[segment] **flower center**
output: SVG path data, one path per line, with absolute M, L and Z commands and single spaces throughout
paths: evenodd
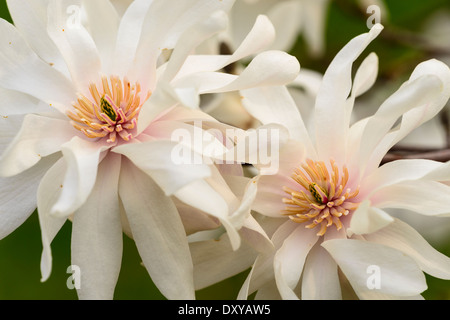
M 100 91 L 95 84 L 90 84 L 89 89 L 91 95 L 90 99 L 80 93 L 77 101 L 74 105 L 74 112 L 68 110 L 67 114 L 70 119 L 72 124 L 76 129 L 82 131 L 88 138 L 102 138 L 107 137 L 107 143 L 115 143 L 117 135 L 125 141 L 128 141 L 132 139 L 136 129 L 138 115 L 143 103 L 149 98 L 151 93 L 148 94 L 145 100 L 141 102 L 140 87 L 139 83 L 132 85 L 127 79 L 121 80 L 118 77 L 112 76 L 110 78 L 102 77 L 102 85 Z
M 347 187 L 349 175 L 347 168 L 343 165 L 342 174 L 336 164 L 333 160 L 329 161 L 331 166 L 329 171 L 324 161 L 313 161 L 309 159 L 301 167 L 296 169 L 292 177 L 302 188 L 298 190 L 294 190 L 288 187 L 283 187 L 283 189 L 291 198 L 283 198 L 283 202 L 288 205 L 282 213 L 288 215 L 291 220 L 298 223 L 311 222 L 304 227 L 311 229 L 320 226 L 317 236 L 323 236 L 326 232 L 328 227 L 334 225 L 339 231 L 343 226 L 340 218 L 346 216 L 357 208 L 359 203 L 354 201 L 359 192 L 359 187 L 353 191 Z

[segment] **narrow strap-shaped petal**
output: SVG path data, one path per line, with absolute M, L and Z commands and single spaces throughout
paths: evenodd
M 98 80 L 101 69 L 101 60 L 95 43 L 90 35 L 81 22 L 81 0 L 50 0 L 48 8 L 48 22 L 47 29 L 50 36 L 60 51 L 65 60 L 74 83 L 78 92 L 87 95 L 89 94 L 89 84 Z M 72 7 L 74 11 L 67 10 Z
M 283 244 L 274 256 L 274 269 L 276 282 L 282 298 L 285 299 L 298 299 L 298 296 L 294 293 L 294 289 L 297 285 L 303 270 L 304 264 L 307 256 L 310 251 L 319 238 L 314 230 L 305 228 L 303 225 L 298 225 L 294 231 L 284 240 Z
M 56 160 L 54 156 L 44 158 L 36 165 L 21 174 L 7 178 L 0 178 L 0 197 L 2 200 L 0 206 L 0 239 L 4 238 L 19 227 L 34 211 L 37 205 L 36 193 L 38 188 L 39 182 L 42 178 L 47 170 L 51 167 Z
M 64 174 L 66 170 L 66 164 L 63 158 L 60 158 L 45 174 L 45 175 L 40 182 L 37 191 L 37 204 L 39 221 L 41 232 L 42 244 L 43 248 L 40 265 L 41 271 L 41 282 L 46 281 L 50 276 L 52 269 L 52 262 L 51 243 L 59 231 L 67 220 L 67 217 L 56 217 L 50 214 L 52 208 L 54 204 L 58 199 L 62 190 L 61 187 L 64 180 Z
M 339 280 L 337 264 L 331 257 L 325 249 L 320 246 L 316 245 L 311 250 L 308 255 L 304 268 L 302 279 L 302 287 L 301 294 L 302 300 L 342 300 L 341 288 Z
M 89 22 L 89 30 L 101 57 L 103 73 L 110 72 L 111 68 L 113 55 L 110 53 L 114 52 L 118 31 L 120 21 L 117 12 L 109 0 L 98 0 L 94 1 L 86 0 L 82 0 L 82 6 L 86 13 L 86 16 Z
M 85 140 L 79 137 L 75 137 L 63 145 L 61 149 L 64 157 L 67 163 L 67 169 L 64 180 L 61 196 L 52 208 L 52 214 L 62 217 L 67 216 L 71 214 L 81 207 L 88 197 L 94 186 L 96 179 L 98 166 L 101 159 L 101 153 L 109 148 L 103 144 Z
M 173 141 L 150 141 L 150 142 L 127 144 L 119 146 L 113 149 L 113 152 L 119 153 L 124 155 L 128 158 L 139 168 L 150 176 L 164 191 L 167 195 L 171 195 L 181 188 L 196 180 L 210 176 L 211 170 L 203 160 L 200 155 L 192 151 L 192 149 Z M 181 158 L 185 155 L 190 158 Z
M 194 299 L 193 267 L 185 232 L 176 208 L 171 199 L 167 197 L 153 180 L 136 168 L 129 160 L 123 159 L 119 187 L 119 193 L 140 255 L 153 281 L 165 297 L 169 299 Z
M 194 277 L 196 290 L 198 290 L 219 282 L 246 270 L 250 267 L 256 258 L 257 252 L 250 246 L 243 243 L 238 250 L 233 250 L 230 243 L 228 236 L 225 234 L 217 240 L 215 239 L 211 240 L 194 242 L 190 244 L 190 248 L 194 265 Z
M 61 146 L 72 138 L 76 132 L 68 121 L 33 114 L 29 114 L 25 116 L 21 129 L 9 146 L 2 155 L 0 159 L 0 174 L 4 176 L 9 176 L 17 174 L 29 168 L 38 162 L 41 158 L 61 150 Z
M 334 157 L 337 162 L 344 160 L 338 158 L 338 155 L 345 155 L 342 151 L 342 144 L 346 139 L 349 125 L 346 112 L 346 101 L 350 93 L 352 84 L 351 75 L 352 66 L 354 62 L 375 37 L 382 31 L 382 25 L 375 25 L 368 33 L 360 35 L 351 40 L 334 58 L 324 75 L 320 90 L 317 96 L 315 107 L 315 119 L 316 141 L 318 153 L 320 158 L 326 159 Z
M 322 245 L 331 255 L 337 263 L 347 278 L 358 296 L 363 297 L 364 293 L 369 293 L 373 292 L 401 297 L 405 297 L 417 295 L 424 291 L 427 288 L 425 276 L 415 261 L 410 257 L 405 255 L 401 252 L 390 247 L 383 245 L 366 241 L 350 239 L 337 239 L 323 242 Z
M 2 67 L 0 74 L 0 85 L 7 89 L 14 90 L 28 94 L 45 102 L 63 112 L 71 105 L 72 101 L 76 99 L 74 88 L 68 79 L 61 73 L 40 58 L 29 46 L 22 37 L 14 26 L 2 19 L 0 21 L 0 41 L 5 44 L 0 47 L 0 63 Z
M 450 186 L 439 182 L 433 181 L 415 180 L 414 182 L 408 181 L 401 182 L 381 188 L 370 197 L 372 205 L 382 208 L 400 208 L 410 210 L 426 216 L 428 215 L 435 216 L 449 216 L 450 214 Z
M 15 26 L 20 32 L 30 46 L 37 54 L 41 58 L 49 64 L 55 69 L 67 76 L 70 76 L 64 60 L 61 54 L 47 32 L 47 10 L 48 0 L 29 0 L 25 1 L 17 0 L 8 0 L 7 2 L 9 11 L 13 20 Z
M 435 249 L 413 228 L 401 220 L 395 219 L 395 222 L 375 233 L 366 235 L 365 238 L 370 241 L 386 245 L 401 251 L 414 259 L 419 265 L 423 271 L 435 277 L 443 279 L 450 279 L 450 259 Z
M 95 185 L 87 200 L 80 209 L 75 212 L 73 219 L 71 246 L 72 257 L 70 262 L 80 268 L 80 286 L 77 291 L 80 299 L 113 299 L 115 286 L 119 275 L 122 257 L 122 229 L 120 217 L 118 190 L 121 156 L 117 154 L 111 153 L 100 163 Z

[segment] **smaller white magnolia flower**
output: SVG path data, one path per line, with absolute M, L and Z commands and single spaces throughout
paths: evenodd
M 376 79 L 378 61 L 375 54 L 371 54 L 362 62 L 352 82 L 351 71 L 353 63 L 383 28 L 376 24 L 370 31 L 351 40 L 337 55 L 325 73 L 315 104 L 314 134 L 309 133 L 286 87 L 276 87 L 263 91 L 257 88 L 243 91 L 243 102 L 251 114 L 265 124 L 273 123 L 285 125 L 291 137 L 281 145 L 279 155 L 279 168 L 276 174 L 271 174 L 262 168 L 256 179 L 258 189 L 252 209 L 267 217 L 258 220 L 275 247 L 258 255 L 238 297 L 244 299 L 257 290 L 256 299 L 342 299 L 342 289 L 339 268 L 360 299 L 421 298 L 420 293 L 427 288 L 423 272 L 439 278 L 450 279 L 450 259 L 432 248 L 412 227 L 388 214 L 386 208 L 403 208 L 427 216 L 448 216 L 450 212 L 450 186 L 440 182 L 450 179 L 449 164 L 425 160 L 395 161 L 379 166 L 383 157 L 390 148 L 412 130 L 438 113 L 450 97 L 450 69 L 444 64 L 435 60 L 426 61 L 417 66 L 409 79 L 383 103 L 375 114 L 350 126 L 351 114 L 355 98 L 370 88 Z M 380 271 L 380 277 L 373 283 L 372 270 Z M 221 266 L 216 266 L 211 272 L 218 273 Z M 246 267 L 241 265 L 240 272 Z

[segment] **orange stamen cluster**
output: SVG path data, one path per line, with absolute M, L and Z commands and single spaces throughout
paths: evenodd
M 117 136 L 126 141 L 133 139 L 133 133 L 137 125 L 137 119 L 144 100 L 141 104 L 140 92 L 141 90 L 139 83 L 133 85 L 125 78 L 122 82 L 118 77 L 112 76 L 110 78 L 102 77 L 102 86 L 99 90 L 95 84 L 90 84 L 89 89 L 91 95 L 90 99 L 85 96 L 80 94 L 77 101 L 74 105 L 75 112 L 70 111 L 66 112 L 72 124 L 76 129 L 82 131 L 88 138 L 100 138 L 107 137 L 107 142 L 112 143 L 116 141 Z M 149 98 L 150 94 L 148 94 L 145 100 Z
M 339 168 L 333 160 L 330 161 L 331 166 L 329 170 L 324 162 L 320 161 L 315 161 L 308 159 L 301 167 L 296 169 L 292 177 L 300 186 L 299 190 L 294 190 L 288 187 L 282 188 L 291 198 L 283 198 L 283 202 L 288 205 L 282 213 L 288 215 L 291 220 L 298 223 L 311 222 L 304 227 L 311 229 L 320 226 L 317 236 L 323 236 L 326 232 L 328 227 L 335 225 L 338 231 L 343 227 L 341 220 L 341 216 L 346 216 L 358 207 L 359 203 L 350 200 L 355 198 L 359 192 L 359 187 L 354 191 L 347 187 L 349 176 L 348 169 L 344 166 L 341 175 Z

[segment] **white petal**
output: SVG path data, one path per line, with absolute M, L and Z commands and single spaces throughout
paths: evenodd
M 302 1 L 283 1 L 275 3 L 266 14 L 270 21 L 273 23 L 276 35 L 275 39 L 270 48 L 273 49 L 282 50 L 287 52 L 292 49 L 293 46 L 298 37 L 301 26 L 303 22 L 302 15 L 302 9 L 304 9 Z M 309 24 L 307 29 L 311 28 L 316 25 L 321 26 L 322 21 L 316 24 L 316 15 L 310 20 L 311 24 Z M 313 38 L 319 38 L 323 35 L 315 34 Z M 322 40 L 318 41 L 322 43 Z
M 81 23 L 81 0 L 50 0 L 48 8 L 48 20 L 47 29 L 50 36 L 60 51 L 65 60 L 74 83 L 78 92 L 88 95 L 89 93 L 88 87 L 91 82 L 95 82 L 99 77 L 101 69 L 101 63 L 98 51 L 92 38 L 85 28 Z
M 296 106 L 286 87 L 270 86 L 271 87 L 254 88 L 241 91 L 243 105 L 249 113 L 263 124 L 275 123 L 283 125 L 288 129 L 291 139 L 300 141 L 305 145 L 306 153 L 313 155 L 315 152 L 304 122 L 297 107 Z
M 302 300 L 342 300 L 341 289 L 339 281 L 337 264 L 331 257 L 326 250 L 324 250 L 321 246 L 315 245 L 309 253 L 305 264 L 302 279 L 302 285 L 301 296 Z
M 397 219 L 393 223 L 375 233 L 366 236 L 366 240 L 389 246 L 403 252 L 415 260 L 423 271 L 435 277 L 443 279 L 450 279 L 450 259 L 436 250 L 413 228 L 407 224 Z
M 66 77 L 41 59 L 31 50 L 26 42 L 21 37 L 16 28 L 4 20 L 0 20 L 0 41 L 9 45 L 2 45 L 0 49 L 0 63 L 2 67 L 0 74 L 0 85 L 4 88 L 21 92 L 28 94 L 41 100 L 64 112 L 76 97 L 73 87 Z
M 116 45 L 116 41 L 119 25 L 119 17 L 114 7 L 109 0 L 95 0 L 97 1 L 82 0 L 83 9 L 85 10 L 88 23 L 87 27 L 98 49 L 102 62 L 103 72 L 109 72 L 111 68 L 112 53 Z
M 294 231 L 284 240 L 283 244 L 274 256 L 274 268 L 276 281 L 281 295 L 283 299 L 296 299 L 296 295 L 293 290 L 297 285 L 303 270 L 304 264 L 307 256 L 310 251 L 319 238 L 314 230 L 305 228 L 303 225 L 298 225 Z
M 357 295 L 373 292 L 397 296 L 410 296 L 417 295 L 424 291 L 427 287 L 424 275 L 413 259 L 405 255 L 399 251 L 383 245 L 359 240 L 343 239 L 324 241 L 322 245 L 333 257 L 351 284 Z
M 214 13 L 209 17 L 203 21 L 200 21 L 192 26 L 192 27 L 185 30 L 178 40 L 177 45 L 171 55 L 170 59 L 164 72 L 159 81 L 166 81 L 170 82 L 175 76 L 181 68 L 187 57 L 192 51 L 195 48 L 202 42 L 221 30 L 225 29 L 228 21 L 226 13 L 222 11 Z
M 4 117 L 7 116 L 20 114 L 35 113 L 41 111 L 47 110 L 47 111 L 51 110 L 47 104 L 47 108 L 42 108 L 42 103 L 39 103 L 39 100 L 26 94 L 17 91 L 0 88 L 0 95 L 2 98 L 0 105 L 0 115 Z
M 365 178 L 360 190 L 362 194 L 370 194 L 376 191 L 380 188 L 391 185 L 408 180 L 417 180 L 430 175 L 437 170 L 442 170 L 445 166 L 440 162 L 422 159 L 403 159 L 401 160 L 391 161 L 378 168 Z M 442 176 L 438 176 L 441 178 L 446 179 Z
M 370 199 L 373 205 L 382 208 L 401 208 L 410 210 L 425 215 L 442 216 L 446 216 L 450 215 L 450 197 L 448 196 L 450 193 L 450 186 L 434 181 L 427 181 L 417 180 L 413 182 L 409 181 L 402 182 L 379 189 Z
M 246 220 L 243 226 L 239 231 L 241 236 L 243 240 L 256 250 L 260 252 L 267 252 L 273 249 L 273 245 L 271 241 L 263 228 L 253 216 L 249 216 Z
M 228 236 L 224 234 L 217 240 L 213 240 L 194 242 L 190 244 L 190 248 L 194 265 L 194 280 L 196 290 L 204 288 L 233 276 L 248 269 L 256 259 L 257 253 L 253 248 L 245 244 L 241 245 L 238 250 L 233 250 L 229 240 Z
M 378 71 L 378 57 L 375 53 L 371 53 L 364 59 L 357 71 L 354 80 L 352 90 L 352 96 L 357 97 L 361 95 L 371 88 L 375 82 L 377 77 Z
M 357 210 L 353 213 L 351 218 L 350 227 L 347 231 L 350 234 L 366 234 L 374 232 L 386 226 L 395 220 L 389 214 L 382 210 L 378 208 L 370 206 L 370 201 L 366 200 L 359 205 Z
M 142 28 L 146 14 L 153 0 L 134 0 L 128 7 L 120 21 L 120 25 L 118 29 L 118 33 L 116 41 L 116 45 L 113 57 L 113 68 L 112 66 L 113 73 L 121 77 L 125 76 L 127 72 L 132 64 L 141 34 Z M 123 4 L 122 0 L 119 1 Z
M 376 150 L 377 145 L 381 143 L 398 118 L 409 111 L 415 111 L 411 114 L 414 120 L 417 116 L 416 112 L 422 113 L 424 109 L 411 110 L 415 108 L 427 107 L 431 103 L 440 95 L 443 83 L 437 76 L 430 74 L 407 82 L 384 102 L 373 116 L 368 121 L 361 139 L 360 156 L 361 170 L 363 170 L 367 167 L 368 172 L 378 165 L 387 150 L 396 140 L 390 141 L 382 150 Z M 409 130 L 405 132 L 410 132 L 414 127 L 407 126 Z M 411 121 L 413 123 L 418 121 Z M 399 134 L 394 132 L 393 134 Z
M 273 25 L 265 15 L 261 15 L 256 18 L 255 24 L 237 49 L 230 55 L 192 55 L 188 56 L 185 63 L 177 75 L 176 79 L 177 79 L 196 73 L 210 71 L 217 71 L 222 69 L 228 65 L 246 57 L 259 53 L 265 49 L 266 49 L 273 39 L 274 35 Z M 264 37 L 261 36 L 263 33 Z
M 271 281 L 275 281 L 274 274 L 274 257 L 277 251 L 276 250 L 282 246 L 283 242 L 299 225 L 289 220 L 281 219 L 273 219 L 273 221 L 278 220 L 275 222 L 284 221 L 280 226 L 277 222 L 277 228 L 271 239 L 274 245 L 274 249 L 268 252 L 261 253 L 256 259 L 252 267 L 252 269 L 240 291 L 237 299 L 247 299 L 248 295 L 251 294 Z
M 11 143 L 19 131 L 21 127 L 24 117 L 24 115 L 12 115 L 10 116 L 0 116 L 0 158 L 4 153 Z
M 72 264 L 80 267 L 81 272 L 80 287 L 77 291 L 80 299 L 113 299 L 115 286 L 119 275 L 122 257 L 122 231 L 119 208 L 118 188 L 121 158 L 118 154 L 110 153 L 100 164 L 95 185 L 87 200 L 80 209 L 75 212 L 72 227 L 71 252 L 71 260 Z
M 346 136 L 349 125 L 346 113 L 346 101 L 351 89 L 351 76 L 352 64 L 369 44 L 381 31 L 383 27 L 380 25 L 376 25 L 367 33 L 356 37 L 349 42 L 334 58 L 324 75 L 320 90 L 317 96 L 315 108 L 316 140 L 319 156 L 325 159 L 332 157 L 338 162 L 342 160 L 337 158 L 337 155 L 342 154 L 342 141 L 345 141 Z
M 240 246 L 241 240 L 236 227 L 231 223 L 229 215 L 229 208 L 228 204 L 220 193 L 210 184 L 204 180 L 197 180 L 180 189 L 174 194 L 177 198 L 185 203 L 209 214 L 219 219 L 225 228 L 232 244 L 233 248 L 236 249 Z
M 31 114 L 25 116 L 21 129 L 9 146 L 2 155 L 0 159 L 0 175 L 5 176 L 9 176 L 17 174 L 31 167 L 38 162 L 41 158 L 61 150 L 61 146 L 72 138 L 76 134 L 74 129 L 68 121 Z
M 309 1 L 303 2 L 303 6 L 302 8 L 304 12 L 302 16 L 304 20 L 302 23 L 303 25 L 302 31 L 310 53 L 313 56 L 320 55 L 324 53 L 325 47 L 325 40 L 326 22 L 328 7 L 329 0 L 318 0 L 314 1 Z
M 58 199 L 60 195 L 66 168 L 66 164 L 63 158 L 60 158 L 46 173 L 39 185 L 37 192 L 37 202 L 39 222 L 41 231 L 42 243 L 43 248 L 40 267 L 42 276 L 41 281 L 46 281 L 50 276 L 52 268 L 52 264 L 51 243 L 59 231 L 66 221 L 66 217 L 55 217 L 50 214 L 51 208 Z
M 221 10 L 227 11 L 231 6 L 233 1 L 226 0 L 213 2 L 206 0 L 187 0 L 182 2 L 180 1 L 153 1 L 148 12 L 143 24 L 142 33 L 146 37 L 141 37 L 140 42 L 137 48 L 133 68 L 130 72 L 130 78 L 140 80 L 143 90 L 153 89 L 155 82 L 155 73 L 157 60 L 161 52 L 165 48 L 171 49 L 174 48 L 181 34 L 192 25 L 207 18 L 214 12 Z
M 151 142 L 128 144 L 122 145 L 113 149 L 113 152 L 119 153 L 124 155 L 128 158 L 139 168 L 150 176 L 164 191 L 168 195 L 174 194 L 178 190 L 183 187 L 196 180 L 205 178 L 211 174 L 211 170 L 203 161 L 199 155 L 183 145 L 172 141 L 149 141 Z M 190 161 L 184 161 L 180 156 L 188 155 Z
M 17 228 L 32 214 L 36 207 L 36 194 L 39 183 L 46 171 L 55 161 L 55 157 L 48 157 L 41 160 L 37 165 L 18 175 L 7 178 L 0 178 L 0 198 L 2 199 L 0 207 L 0 239 L 3 239 Z
M 201 90 L 202 93 L 215 92 L 223 92 L 247 89 L 259 86 L 271 86 L 284 85 L 294 80 L 297 76 L 300 70 L 300 66 L 296 58 L 282 51 L 270 50 L 258 54 L 234 81 L 222 87 L 206 90 Z
M 67 76 L 69 75 L 66 65 L 60 53 L 54 43 L 50 38 L 47 32 L 46 26 L 47 20 L 47 0 L 29 0 L 25 1 L 17 0 L 8 0 L 7 2 L 9 11 L 12 17 L 15 26 L 20 32 L 33 50 L 38 56 L 63 74 Z
M 188 245 L 184 229 L 176 208 L 174 204 L 152 180 L 139 170 L 129 161 L 124 158 L 120 178 L 119 193 L 125 209 L 134 239 L 138 248 L 141 257 L 153 281 L 165 297 L 169 299 L 194 299 L 193 268 Z
M 65 175 L 62 192 L 60 197 L 51 210 L 53 215 L 62 216 L 68 216 L 77 210 L 85 202 L 93 188 L 96 180 L 97 171 L 100 160 L 100 154 L 108 148 L 108 146 L 104 146 L 100 143 L 88 141 L 77 137 L 74 138 L 62 146 L 62 152 L 67 164 L 67 171 Z

